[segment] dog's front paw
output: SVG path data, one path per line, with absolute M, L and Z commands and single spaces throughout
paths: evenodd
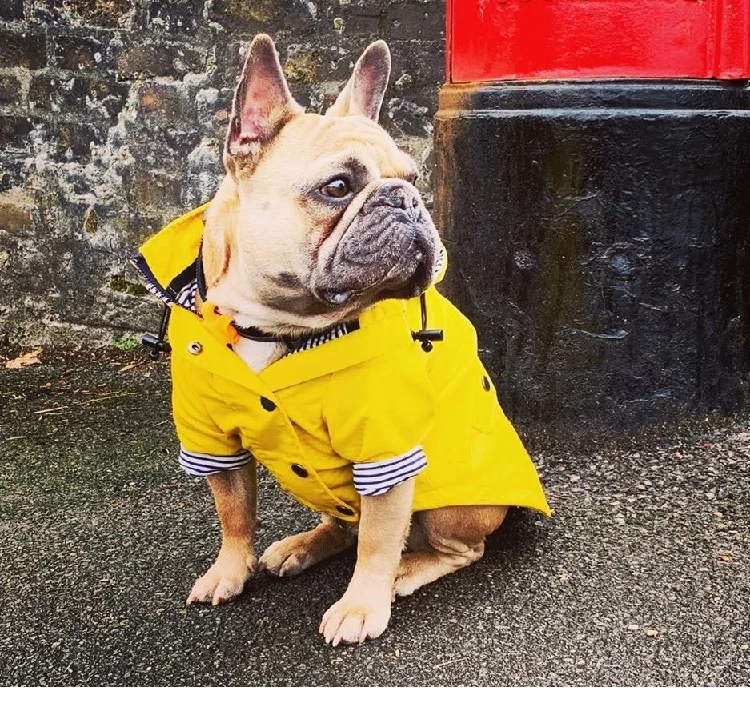
M 254 555 L 237 551 L 235 552 L 220 552 L 213 566 L 196 581 L 187 599 L 188 604 L 199 602 L 210 602 L 215 606 L 233 600 L 243 591 L 246 582 L 255 571 L 257 562 Z
M 390 619 L 391 611 L 391 592 L 384 589 L 382 594 L 378 593 L 361 594 L 356 592 L 347 592 L 340 600 L 330 607 L 323 617 L 319 630 L 327 642 L 335 647 L 341 642 L 362 644 L 368 638 L 377 638 L 384 632 Z

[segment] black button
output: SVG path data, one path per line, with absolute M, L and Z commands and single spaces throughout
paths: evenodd
M 338 512 L 342 514 L 342 515 L 351 516 L 355 514 L 355 512 L 351 509 L 345 506 L 338 506 L 337 508 Z
M 304 467 L 296 463 L 291 465 L 292 470 L 298 477 L 304 478 L 308 476 L 308 471 Z
M 483 376 L 482 381 L 482 385 L 485 391 L 490 391 L 491 387 L 491 384 L 489 379 L 487 376 Z
M 275 410 L 276 404 L 272 400 L 262 396 L 260 400 L 262 406 L 265 410 L 270 412 Z

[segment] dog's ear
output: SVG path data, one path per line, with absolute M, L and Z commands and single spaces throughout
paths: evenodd
M 352 75 L 335 102 L 328 110 L 326 114 L 339 117 L 350 115 L 361 115 L 377 122 L 391 71 L 391 58 L 389 49 L 385 41 L 379 40 L 369 45 L 357 61 Z
M 264 146 L 291 118 L 304 111 L 292 97 L 280 65 L 275 45 L 268 35 L 259 34 L 252 41 L 245 61 L 241 78 L 235 90 L 231 117 L 225 144 L 224 159 L 228 171 L 232 173 L 235 163 L 239 160 L 255 162 Z

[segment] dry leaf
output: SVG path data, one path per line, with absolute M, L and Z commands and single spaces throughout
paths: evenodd
M 5 362 L 5 368 L 10 369 L 19 369 L 23 367 L 41 363 L 39 356 L 42 351 L 42 348 L 37 348 L 14 359 Z
M 126 364 L 117 371 L 122 372 L 127 371 L 132 369 L 136 367 L 137 366 L 137 362 L 133 362 L 128 364 Z

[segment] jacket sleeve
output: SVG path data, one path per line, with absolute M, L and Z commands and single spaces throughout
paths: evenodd
M 172 395 L 173 417 L 181 447 L 179 457 L 179 464 L 189 475 L 201 477 L 216 473 L 240 468 L 251 460 L 251 454 L 242 447 L 239 435 L 221 429 L 210 414 L 202 397 L 203 385 L 196 382 L 195 378 L 189 375 L 190 369 L 182 364 L 173 354 L 173 380 Z
M 426 372 L 425 353 L 415 345 L 376 358 L 334 374 L 324 401 L 323 412 L 334 452 L 352 464 L 355 487 L 361 495 L 378 495 L 417 474 L 426 467 L 428 461 L 422 447 L 423 440 L 432 427 L 435 410 L 434 391 Z

